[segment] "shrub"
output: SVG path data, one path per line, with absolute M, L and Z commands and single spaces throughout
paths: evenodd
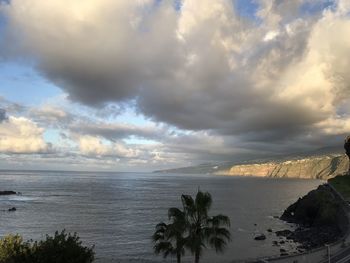
M 91 263 L 94 259 L 94 254 L 93 247 L 89 248 L 82 245 L 80 239 L 76 233 L 73 234 L 69 233 L 67 234 L 64 229 L 60 233 L 56 231 L 53 237 L 47 235 L 45 240 L 39 241 L 31 241 L 23 242 L 22 236 L 16 235 L 9 235 L 0 240 L 0 263 Z
M 8 235 L 6 236 L 0 240 L 0 263 L 26 263 L 35 262 L 33 261 L 32 260 L 32 253 L 31 244 L 28 242 L 23 242 L 23 238 L 21 236 L 17 235 Z
M 33 250 L 38 263 L 48 263 L 46 262 L 55 263 L 88 263 L 93 262 L 94 256 L 93 247 L 91 248 L 82 246 L 82 243 L 76 233 L 72 234 L 68 233 L 67 235 L 64 230 L 60 233 L 56 231 L 53 237 L 47 235 L 44 241 L 35 242 L 33 246 Z

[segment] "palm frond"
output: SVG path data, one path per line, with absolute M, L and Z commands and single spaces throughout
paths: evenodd
M 175 207 L 173 207 L 168 210 L 168 216 L 169 220 L 172 219 L 175 221 L 183 221 L 185 217 L 185 213 L 179 209 Z
M 211 208 L 212 202 L 212 198 L 210 194 L 211 193 L 198 191 L 195 200 L 195 204 L 196 208 L 199 212 L 201 215 L 206 217 L 209 209 Z
M 209 239 L 209 245 L 213 248 L 214 248 L 216 252 L 223 252 L 223 251 L 225 248 L 227 244 L 227 243 L 224 239 L 216 237 L 213 237 Z
M 167 224 L 163 222 L 161 222 L 157 224 L 155 228 L 157 229 L 155 230 L 159 230 L 164 229 L 167 227 Z
M 166 240 L 166 234 L 168 225 L 162 222 L 156 225 L 156 230 L 152 236 L 152 238 L 153 242 L 162 241 L 162 240 Z
M 232 240 L 231 239 L 231 234 L 229 230 L 225 228 L 216 228 L 215 230 L 217 238 L 218 237 L 223 238 L 227 240 L 228 241 Z
M 163 257 L 166 258 L 169 254 L 173 254 L 175 252 L 173 247 L 171 243 L 166 241 L 162 242 L 160 242 L 155 244 L 154 247 L 154 252 L 157 254 L 163 253 Z
M 152 236 L 152 241 L 155 242 L 159 241 L 160 240 L 165 240 L 164 234 L 163 233 L 155 232 Z
M 195 204 L 193 198 L 189 195 L 183 195 L 182 194 L 181 199 L 183 206 L 185 212 L 192 211 L 195 209 Z
M 195 203 L 193 199 L 190 195 L 182 195 L 181 198 L 182 203 L 183 207 L 183 210 L 185 214 L 186 219 L 189 223 L 197 220 L 196 217 L 196 210 Z
M 230 220 L 229 217 L 221 214 L 217 215 L 212 217 L 208 220 L 210 224 L 211 224 L 215 227 L 224 226 L 228 226 L 229 228 L 230 224 Z

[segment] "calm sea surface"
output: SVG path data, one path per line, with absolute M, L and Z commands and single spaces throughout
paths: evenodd
M 280 247 L 272 247 L 272 240 L 279 240 L 275 235 L 267 232 L 268 228 L 279 230 L 292 227 L 273 217 L 280 215 L 287 206 L 323 182 L 318 180 L 278 179 L 231 177 L 204 175 L 156 174 L 138 173 L 98 173 L 76 172 L 26 172 L 0 171 L 0 190 L 12 190 L 21 192 L 22 196 L 0 196 L 0 236 L 10 233 L 19 233 L 26 239 L 41 239 L 46 234 L 53 234 L 55 230 L 65 229 L 72 232 L 77 231 L 85 245 L 95 244 L 97 262 L 162 262 L 162 258 L 153 254 L 152 249 L 151 236 L 157 223 L 167 219 L 167 208 L 174 206 L 181 207 L 180 194 L 195 194 L 198 188 L 211 193 L 213 198 L 212 214 L 223 213 L 231 218 L 231 227 L 232 241 L 224 254 L 216 256 L 211 250 L 204 255 L 203 262 L 229 262 L 233 260 L 278 254 Z M 258 233 L 265 233 L 267 237 L 266 241 L 253 241 L 254 236 Z M 14 206 L 19 210 L 13 213 L 2 211 Z M 165 262 L 175 262 L 175 259 L 169 259 Z M 288 250 L 294 245 L 285 245 Z

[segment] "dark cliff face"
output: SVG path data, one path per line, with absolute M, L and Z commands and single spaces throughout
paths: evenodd
M 280 234 L 301 244 L 301 248 L 307 250 L 313 248 L 320 247 L 327 243 L 329 244 L 338 240 L 345 234 L 349 227 L 348 219 L 341 200 L 339 198 L 328 185 L 321 185 L 317 189 L 310 192 L 305 196 L 301 198 L 287 208 L 284 212 L 280 219 L 292 223 L 299 225 L 299 227 L 293 232 Z
M 282 220 L 293 223 L 309 227 L 317 227 L 338 225 L 342 218 L 346 218 L 346 215 L 343 209 L 341 202 L 327 185 L 320 185 L 317 189 L 310 192 L 305 196 L 299 199 L 298 201 L 291 205 L 286 209 L 281 217 Z

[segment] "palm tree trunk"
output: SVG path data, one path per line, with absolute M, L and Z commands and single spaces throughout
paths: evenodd
M 196 251 L 195 254 L 195 263 L 199 263 L 199 260 L 200 256 L 199 251 Z
M 176 257 L 177 255 L 177 263 L 181 263 L 181 253 L 177 253 Z

